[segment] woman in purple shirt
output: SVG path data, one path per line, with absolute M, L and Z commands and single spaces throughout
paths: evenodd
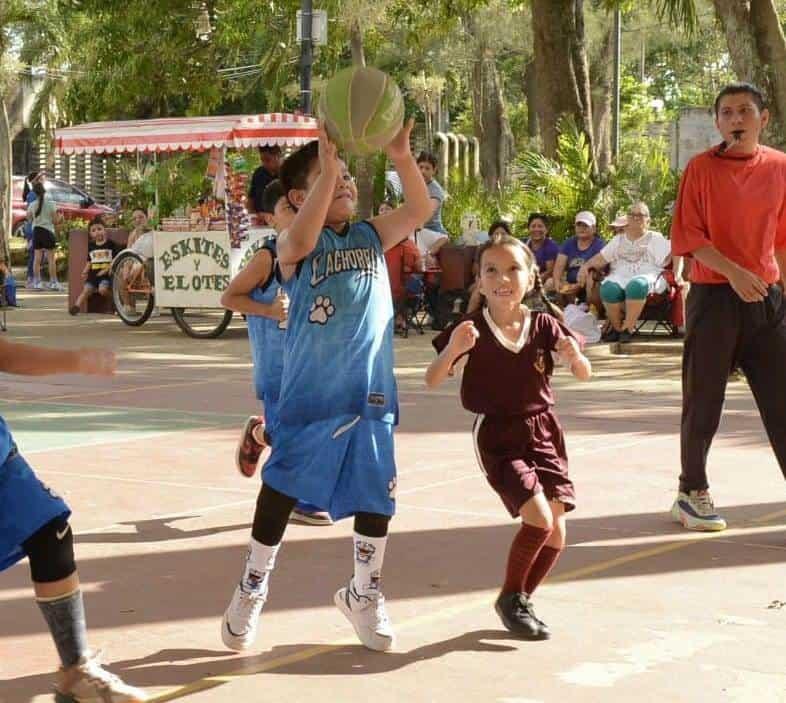
M 531 213 L 528 219 L 529 238 L 525 242 L 535 256 L 542 282 L 545 290 L 554 290 L 553 271 L 556 259 L 560 251 L 559 245 L 549 237 L 549 223 L 546 215 L 538 213 Z

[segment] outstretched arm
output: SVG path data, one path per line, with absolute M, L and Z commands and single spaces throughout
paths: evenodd
M 410 134 L 415 120 L 409 119 L 385 150 L 401 179 L 405 202 L 391 213 L 372 219 L 372 223 L 379 235 L 384 250 L 390 249 L 407 236 L 411 231 L 422 226 L 432 213 L 433 206 L 424 181 L 410 150 Z
M 316 246 L 325 223 L 330 205 L 336 189 L 336 182 L 340 172 L 336 146 L 330 142 L 324 129 L 321 127 L 319 134 L 319 153 L 320 173 L 288 229 L 280 234 L 277 239 L 277 257 L 282 264 L 296 264 L 310 254 Z
M 116 368 L 115 352 L 99 349 L 79 349 L 75 350 L 53 349 L 24 344 L 13 343 L 0 339 L 0 371 L 11 374 L 20 375 L 41 376 L 68 373 L 107 376 L 113 375 Z

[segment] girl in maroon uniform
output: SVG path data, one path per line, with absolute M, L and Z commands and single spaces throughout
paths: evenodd
M 570 331 L 550 314 L 531 311 L 520 302 L 536 284 L 537 268 L 531 251 L 514 237 L 496 234 L 480 248 L 478 283 L 486 304 L 432 341 L 439 354 L 425 374 L 428 387 L 436 387 L 457 369 L 462 368 L 461 399 L 464 407 L 477 415 L 473 429 L 477 458 L 487 479 L 513 517 L 521 516 L 522 524 L 511 545 L 504 585 L 494 607 L 506 628 L 524 639 L 546 639 L 551 635 L 547 626 L 535 616 L 531 601 L 532 594 L 556 562 L 565 546 L 565 513 L 575 507 L 574 485 L 568 476 L 566 451 L 562 430 L 552 409 L 554 398 L 550 384 L 555 354 L 569 367 L 574 376 L 584 381 L 591 377 L 591 366 Z

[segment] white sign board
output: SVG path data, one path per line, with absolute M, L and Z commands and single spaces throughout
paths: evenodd
M 253 229 L 249 230 L 247 239 L 243 240 L 239 248 L 232 248 L 230 256 L 230 261 L 232 276 L 236 275 L 241 269 L 245 267 L 257 252 L 262 249 L 266 241 L 275 236 L 275 230 L 268 228 L 262 229 Z
M 223 292 L 228 287 L 232 274 L 228 231 L 202 231 L 198 232 L 154 232 L 154 251 L 155 293 L 156 305 L 162 307 L 205 308 L 221 308 L 220 299 Z

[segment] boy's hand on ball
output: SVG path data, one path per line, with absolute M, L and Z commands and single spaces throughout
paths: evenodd
M 114 376 L 116 369 L 116 357 L 114 352 L 106 349 L 82 349 L 78 351 L 79 357 L 79 372 L 86 375 L 107 376 Z
M 414 125 L 414 119 L 411 118 L 405 121 L 401 129 L 389 144 L 385 148 L 385 152 L 390 159 L 395 162 L 411 156 L 410 136 Z
M 449 344 L 454 353 L 458 356 L 467 352 L 473 348 L 479 336 L 479 332 L 471 320 L 467 320 L 457 325 L 451 334 Z
M 337 179 L 339 172 L 339 167 L 337 149 L 336 145 L 330 140 L 325 129 L 324 124 L 320 124 L 318 142 L 319 140 L 319 155 L 320 171 L 328 177 L 333 176 Z

